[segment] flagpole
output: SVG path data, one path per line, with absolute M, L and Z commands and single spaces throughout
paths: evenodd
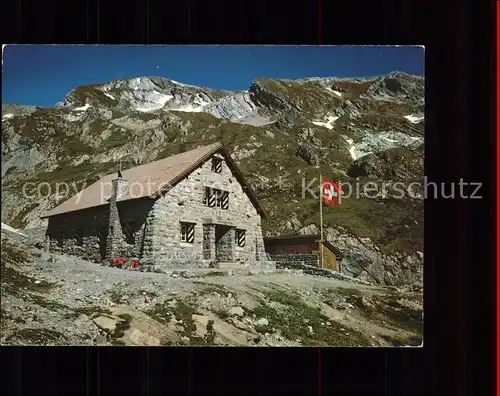
M 320 171 L 320 192 L 319 196 L 320 212 L 320 256 L 321 254 L 320 263 L 322 269 L 323 267 L 323 216 L 323 186 L 322 175 Z

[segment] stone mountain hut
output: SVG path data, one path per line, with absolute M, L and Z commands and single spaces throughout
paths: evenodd
M 135 257 L 164 268 L 188 268 L 236 266 L 240 263 L 246 266 L 258 265 L 265 256 L 261 222 L 266 215 L 264 210 L 234 162 L 219 142 L 106 176 L 53 209 L 44 216 L 48 218 L 47 236 L 50 249 L 90 259 L 99 254 L 103 259 L 110 260 L 116 257 Z

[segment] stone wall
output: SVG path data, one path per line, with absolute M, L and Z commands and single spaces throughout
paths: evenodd
M 276 269 L 282 269 L 295 270 L 302 271 L 302 273 L 311 275 L 337 279 L 349 282 L 357 283 L 367 285 L 372 285 L 371 283 L 343 274 L 339 272 L 327 269 L 322 269 L 315 265 L 313 266 L 305 264 L 301 261 L 297 260 L 298 261 L 282 261 L 276 263 Z
M 49 218 L 47 231 L 46 235 L 49 240 L 49 251 L 62 252 L 66 254 L 78 256 L 85 259 L 91 259 L 95 258 L 97 253 L 104 253 L 106 240 L 109 215 L 107 207 L 101 206 L 80 211 L 72 212 L 55 216 Z
M 110 208 L 107 204 L 101 206 L 50 217 L 46 234 L 49 241 L 49 250 L 80 257 L 84 259 L 93 260 L 99 252 L 104 258 L 106 250 L 106 242 L 108 238 L 109 216 Z M 147 228 L 151 223 L 148 219 L 148 215 L 154 203 L 150 198 L 131 201 L 117 202 L 117 208 L 120 219 L 116 236 L 114 240 L 116 256 L 141 257 L 143 253 L 150 253 L 150 248 L 146 243 Z M 128 225 L 133 233 L 134 239 L 132 244 L 127 243 L 122 225 Z
M 269 254 L 271 260 L 276 261 L 277 265 L 282 266 L 290 264 L 291 265 L 298 264 L 302 264 L 315 267 L 319 267 L 319 254 Z
M 215 225 L 211 224 L 206 224 L 208 225 L 203 225 L 203 260 L 215 260 Z
M 257 257 L 263 253 L 263 239 L 261 227 L 261 217 L 245 192 L 224 161 L 221 173 L 216 173 L 211 170 L 211 161 L 210 159 L 156 201 L 151 214 L 153 232 L 146 234 L 145 245 L 149 246 L 150 259 L 154 262 L 155 266 L 166 268 L 182 268 L 209 267 L 215 262 L 215 229 L 206 225 L 224 225 L 233 228 L 228 238 L 232 238 L 231 242 L 226 242 L 233 245 L 233 260 L 243 262 L 251 266 L 258 264 Z M 227 210 L 216 207 L 204 206 L 203 201 L 206 186 L 229 192 L 229 206 Z M 180 241 L 180 222 L 194 223 L 194 243 L 185 243 Z M 246 234 L 245 247 L 235 247 L 234 234 L 235 228 L 245 230 Z

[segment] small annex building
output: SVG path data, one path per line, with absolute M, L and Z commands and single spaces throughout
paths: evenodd
M 264 238 L 265 252 L 270 255 L 271 259 L 278 263 L 283 262 L 302 262 L 307 265 L 321 266 L 321 235 L 300 235 L 298 236 L 290 236 L 268 237 Z M 342 253 L 331 243 L 327 240 L 323 240 L 323 268 L 329 269 L 341 272 L 341 261 L 343 257 Z

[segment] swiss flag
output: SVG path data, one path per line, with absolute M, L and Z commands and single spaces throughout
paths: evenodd
M 341 185 L 340 183 L 336 183 L 332 181 L 324 181 L 322 187 L 323 200 L 326 205 L 340 205 L 340 196 L 342 192 Z

